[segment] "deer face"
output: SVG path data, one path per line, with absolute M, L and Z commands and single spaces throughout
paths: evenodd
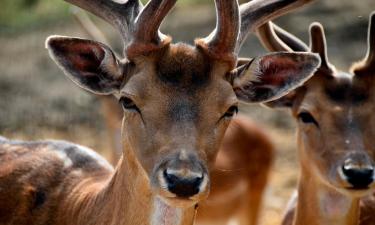
M 375 187 L 374 180 L 374 173 L 375 151 L 374 147 L 375 141 L 372 137 L 375 135 L 375 120 L 372 115 L 374 108 L 374 92 L 373 88 L 374 82 L 364 78 L 351 75 L 347 73 L 337 73 L 331 77 L 317 75 L 305 84 L 306 85 L 295 93 L 296 101 L 293 105 L 293 112 L 298 124 L 298 143 L 302 165 L 308 165 L 318 176 L 322 182 L 343 192 L 347 192 L 351 194 L 366 194 L 370 189 Z
M 312 171 L 322 183 L 331 187 L 345 194 L 356 196 L 362 196 L 374 191 L 375 185 L 375 150 L 374 146 L 375 124 L 375 119 L 372 114 L 375 109 L 375 83 L 373 78 L 375 63 L 371 57 L 375 38 L 374 34 L 375 26 L 371 23 L 369 29 L 369 50 L 366 59 L 354 66 L 349 73 L 337 71 L 328 61 L 326 53 L 326 43 L 322 26 L 318 24 L 313 24 L 310 31 L 311 37 L 311 51 L 319 53 L 322 59 L 321 67 L 315 72 L 314 76 L 301 87 L 280 99 L 266 104 L 273 107 L 282 106 L 290 107 L 298 125 L 298 143 L 301 166 L 307 171 Z M 273 34 L 284 32 L 279 28 L 275 28 L 280 30 Z M 375 19 L 374 13 L 370 20 Z M 289 43 L 297 43 L 295 40 Z M 297 45 L 302 46 L 299 42 Z
M 206 196 L 209 187 L 208 166 L 213 162 L 222 137 L 232 117 L 237 111 L 237 99 L 230 83 L 224 79 L 226 68 L 221 65 L 216 65 L 199 49 L 181 44 L 169 46 L 163 51 L 148 59 L 142 58 L 135 60 L 135 68 L 142 68 L 135 72 L 120 91 L 120 100 L 124 109 L 124 121 L 123 125 L 124 141 L 129 143 L 136 152 L 138 158 L 151 180 L 152 185 L 155 191 L 172 200 L 176 195 L 182 198 L 186 197 L 197 200 Z
M 243 65 L 236 66 L 236 55 L 234 51 L 238 33 L 238 5 L 236 1 L 217 1 L 218 8 L 224 11 L 225 23 L 218 26 L 215 33 L 208 38 L 196 41 L 196 45 L 172 44 L 170 39 L 161 36 L 157 26 L 152 28 L 152 18 L 142 18 L 148 16 L 164 17 L 167 12 L 166 7 L 172 7 L 171 3 L 162 5 L 155 1 L 151 1 L 140 14 L 135 25 L 131 43 L 125 50 L 125 59 L 119 60 L 108 47 L 100 43 L 82 39 L 52 36 L 47 41 L 47 46 L 53 58 L 69 78 L 83 88 L 96 94 L 115 95 L 123 106 L 124 112 L 122 135 L 125 157 L 134 153 L 136 162 L 142 167 L 149 181 L 153 194 L 160 197 L 169 204 L 175 206 L 191 206 L 207 196 L 210 182 L 209 173 L 224 133 L 232 117 L 237 111 L 237 103 L 238 99 L 248 102 L 261 102 L 279 97 L 309 78 L 320 62 L 316 55 L 309 53 L 278 53 L 247 60 Z M 145 24 L 142 30 L 142 20 Z

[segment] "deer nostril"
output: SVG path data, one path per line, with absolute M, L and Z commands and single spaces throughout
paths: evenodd
M 168 188 L 169 191 L 175 194 L 179 197 L 185 197 L 185 198 L 193 196 L 199 193 L 200 191 L 200 187 L 202 183 L 204 177 L 203 174 L 199 175 L 189 176 L 183 176 L 177 173 L 172 172 L 168 170 L 164 170 L 163 174 L 167 184 Z
M 179 179 L 178 178 L 176 175 L 170 173 L 169 174 L 167 170 L 164 171 L 164 176 L 168 184 L 172 184 L 176 182 L 178 182 Z
M 368 187 L 374 180 L 374 168 L 371 166 L 367 167 L 363 167 L 348 165 L 344 165 L 342 168 L 343 173 L 346 177 L 347 181 L 352 185 L 352 188 L 357 189 L 361 189 L 368 188 Z

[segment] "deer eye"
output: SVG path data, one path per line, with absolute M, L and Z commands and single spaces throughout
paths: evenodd
M 131 98 L 125 97 L 121 97 L 119 101 L 120 101 L 121 104 L 123 109 L 126 110 L 131 111 L 135 111 L 140 112 L 140 111 L 133 101 L 133 100 L 129 99 Z
M 307 112 L 302 112 L 298 114 L 298 119 L 304 123 L 307 124 L 316 124 L 314 125 L 319 126 L 317 122 L 311 114 Z
M 235 105 L 234 105 L 230 107 L 223 116 L 223 118 L 231 118 L 236 114 L 238 113 L 238 107 Z

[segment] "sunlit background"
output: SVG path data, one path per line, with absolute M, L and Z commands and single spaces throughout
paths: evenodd
M 72 15 L 73 8 L 61 0 L 0 0 L 0 135 L 12 138 L 29 140 L 36 139 L 64 139 L 88 146 L 108 157 L 110 148 L 98 98 L 81 90 L 65 77 L 49 57 L 44 45 L 45 38 L 52 34 L 83 37 L 88 37 Z M 318 21 L 324 25 L 327 35 L 329 58 L 332 63 L 342 70 L 347 70 L 353 62 L 360 60 L 365 55 L 366 45 L 366 33 L 369 13 L 375 9 L 375 0 L 319 0 L 313 4 L 279 19 L 276 22 L 308 43 L 308 27 L 311 22 Z M 278 224 L 289 197 L 295 187 L 298 176 L 298 164 L 296 160 L 294 135 L 295 125 L 288 112 L 275 111 L 256 105 L 241 105 L 241 112 L 255 120 L 268 131 L 277 148 L 277 159 L 274 165 L 269 187 L 266 192 L 265 207 L 260 224 Z M 180 0 L 163 25 L 163 32 L 172 35 L 175 42 L 181 41 L 192 43 L 194 38 L 205 36 L 213 30 L 215 22 L 215 12 L 212 0 Z M 105 34 L 114 48 L 120 53 L 122 48 L 118 34 L 101 20 L 93 17 L 94 21 Z M 241 53 L 242 56 L 251 57 L 265 53 L 255 36 L 251 34 Z

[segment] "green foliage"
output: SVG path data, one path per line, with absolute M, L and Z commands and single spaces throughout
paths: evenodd
M 68 10 L 69 6 L 64 1 L 60 0 L 1 0 L 0 21 L 0 30 L 9 29 L 22 29 L 31 26 L 36 27 L 34 26 L 42 25 L 49 21 L 54 20 L 68 16 Z

